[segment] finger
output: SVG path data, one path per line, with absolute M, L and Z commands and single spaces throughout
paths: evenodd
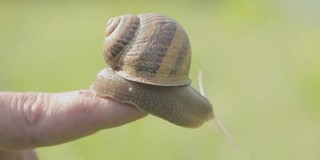
M 97 97 L 93 99 L 93 95 L 90 91 L 86 90 L 84 91 L 78 91 L 54 94 L 44 93 L 22 93 L 0 92 L 0 150 L 13 149 L 26 149 L 63 143 L 97 132 L 101 129 L 114 127 L 122 125 L 143 117 L 147 115 L 147 114 L 130 105 L 122 104 L 110 99 L 105 99 Z
M 38 160 L 38 158 L 35 151 L 33 150 L 25 150 L 21 151 L 0 151 L 0 159 L 3 160 Z

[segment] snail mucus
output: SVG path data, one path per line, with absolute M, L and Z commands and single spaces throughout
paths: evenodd
M 191 58 L 191 49 L 188 36 L 182 26 L 173 19 L 169 17 L 154 13 L 149 14 L 131 15 L 124 15 L 110 19 L 107 24 L 106 35 L 103 46 L 104 54 L 104 58 L 109 67 L 101 70 L 92 86 L 92 88 L 97 96 L 111 98 L 119 102 L 133 105 L 143 111 L 166 120 L 172 123 L 183 127 L 196 128 L 200 126 L 205 122 L 214 118 L 213 108 L 207 98 L 192 87 L 189 77 Z

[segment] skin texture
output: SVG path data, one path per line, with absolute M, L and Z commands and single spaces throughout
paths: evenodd
M 61 93 L 27 93 L 5 92 L 0 92 L 0 160 L 36 160 L 37 158 L 33 149 L 39 147 L 59 144 L 71 141 L 94 133 L 102 129 L 120 126 L 146 116 L 147 114 L 130 105 L 122 104 L 108 98 L 104 99 L 94 96 L 91 91 L 87 90 L 77 91 Z

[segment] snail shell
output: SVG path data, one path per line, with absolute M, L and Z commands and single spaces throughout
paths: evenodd
M 189 73 L 191 60 L 191 49 L 188 36 L 183 28 L 174 20 L 166 16 L 153 13 L 148 14 L 132 15 L 124 15 L 110 19 L 108 22 L 106 30 L 106 36 L 103 47 L 105 60 L 109 67 L 102 70 L 98 73 L 97 78 L 93 85 L 93 89 L 99 97 L 109 97 L 120 102 L 132 104 L 143 111 L 164 119 L 179 126 L 194 128 L 198 127 L 208 120 L 214 117 L 212 106 L 209 101 L 190 85 Z

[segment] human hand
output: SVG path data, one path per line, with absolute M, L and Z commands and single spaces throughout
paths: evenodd
M 133 121 L 146 116 L 147 114 L 130 105 L 125 104 L 121 104 L 111 99 L 95 97 L 91 91 L 87 90 L 77 91 L 61 93 L 32 93 L 0 92 L 0 160 L 34 160 L 38 159 L 33 149 L 39 147 L 59 144 L 71 141 L 94 133 L 102 129 L 116 127 Z

